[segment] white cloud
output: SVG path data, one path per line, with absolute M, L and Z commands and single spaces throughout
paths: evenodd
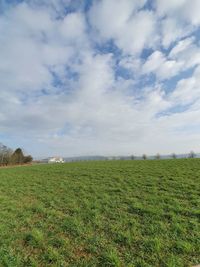
M 84 38 L 84 34 L 86 29 L 85 26 L 85 21 L 84 16 L 80 13 L 72 13 L 66 16 L 65 17 L 61 23 L 61 25 L 60 30 L 63 37 L 69 42 L 69 40 L 73 42 L 82 41 Z
M 186 21 L 192 24 L 193 25 L 198 26 L 200 23 L 199 11 L 200 9 L 200 2 L 197 0 L 187 0 L 186 2 L 185 0 L 185 5 L 183 6 L 182 15 L 183 13 L 183 18 L 187 20 Z
M 193 76 L 186 79 L 180 79 L 174 91 L 171 96 L 172 100 L 174 100 L 179 103 L 183 105 L 192 103 L 200 100 L 200 85 L 199 87 L 200 81 L 200 66 L 198 66 L 195 70 Z
M 200 1 L 196 0 L 171 0 L 167 1 L 163 0 L 156 0 L 155 2 L 156 12 L 158 17 L 162 18 L 161 26 L 162 38 L 162 45 L 166 48 L 176 41 L 184 37 L 188 36 L 197 30 L 200 24 L 199 12 L 200 6 Z
M 160 15 L 164 15 L 173 13 L 183 7 L 188 0 L 167 0 L 169 1 L 161 0 L 156 0 L 156 4 L 157 10 L 159 14 Z
M 121 33 L 116 39 L 116 44 L 127 53 L 133 54 L 136 53 L 140 53 L 144 47 L 149 48 L 153 47 L 155 44 L 157 40 L 156 31 L 155 32 L 156 23 L 155 18 L 152 12 L 146 11 L 140 11 L 127 23 Z
M 157 76 L 157 78 L 161 80 L 170 78 L 177 75 L 180 71 L 183 66 L 183 63 L 175 60 L 168 60 L 160 51 L 156 51 L 151 54 L 143 66 L 143 68 L 142 70 L 144 74 L 153 73 Z
M 5 11 L 0 17 L 0 132 L 17 145 L 25 145 L 27 150 L 37 156 L 55 154 L 69 155 L 92 154 L 130 154 L 153 153 L 186 152 L 191 149 L 195 150 L 200 140 L 198 129 L 200 104 L 199 77 L 200 52 L 197 40 L 193 37 L 184 38 L 196 30 L 198 23 L 198 18 L 196 14 L 191 18 L 191 9 L 186 12 L 187 1 L 157 1 L 157 11 L 142 9 L 147 1 L 131 0 L 109 0 L 95 1 L 86 15 L 80 7 L 72 12 L 67 13 L 67 7 L 71 5 L 76 6 L 75 2 L 66 0 L 46 1 L 31 0 L 18 4 L 6 6 Z M 178 84 L 172 83 L 170 91 L 164 91 L 166 80 L 180 74 Z M 195 68 L 194 72 L 189 77 L 181 76 L 182 71 Z M 156 79 L 155 83 L 148 82 L 149 73 L 154 73 Z M 111 41 L 121 50 L 122 54 L 114 48 L 110 49 L 105 45 L 110 45 Z M 144 49 L 153 52 L 146 58 Z M 173 48 L 167 53 L 162 48 L 171 48 L 173 43 Z M 126 71 L 132 73 L 129 78 L 125 78 Z M 178 106 L 185 107 L 180 112 Z
M 118 35 L 121 30 L 123 30 L 124 26 L 130 18 L 132 14 L 138 7 L 144 3 L 142 0 L 140 5 L 139 1 L 123 0 L 115 1 L 117 0 L 110 0 L 104 1 L 106 0 L 102 1 L 98 1 L 94 2 L 93 6 L 90 11 L 90 19 L 93 26 L 97 28 L 97 29 L 104 38 L 112 38 L 117 35 Z
M 194 40 L 194 38 L 187 38 L 183 40 L 182 39 L 179 43 L 178 41 L 178 44 L 174 46 L 172 50 L 170 51 L 170 55 L 171 57 L 175 56 L 180 53 L 183 52 L 191 46 Z
M 166 55 L 160 51 L 155 51 L 148 57 L 146 61 L 143 65 L 141 69 L 142 70 L 142 74 L 145 74 L 154 73 L 159 80 L 163 80 L 168 79 L 177 75 L 184 71 L 194 67 L 200 64 L 200 50 L 199 46 L 195 43 L 195 39 L 191 37 L 190 38 L 186 38 L 178 42 L 171 50 L 168 55 Z
M 161 23 L 162 39 L 162 45 L 166 48 L 167 48 L 174 42 L 184 37 L 188 36 L 192 32 L 194 28 L 189 25 L 186 24 L 176 20 L 176 18 L 170 18 L 166 17 L 168 18 L 163 19 Z
M 84 35 L 85 29 L 83 16 L 79 13 L 67 15 L 63 20 L 53 20 L 47 12 L 38 10 L 32 9 L 26 4 L 22 3 L 15 8 L 10 10 L 6 16 L 1 18 L 0 22 L 1 38 L 0 48 L 1 52 L 1 60 L 0 64 L 1 74 L 1 81 L 4 87 L 7 87 L 12 90 L 15 89 L 30 92 L 30 90 L 41 90 L 41 88 L 49 88 L 53 78 L 49 70 L 50 66 L 55 68 L 62 64 L 67 64 L 80 47 L 87 46 Z M 18 28 L 14 26 L 18 24 Z
M 187 22 L 191 24 L 192 25 L 197 26 L 200 24 L 200 20 L 199 15 L 200 4 L 199 0 L 167 0 L 169 1 L 161 0 L 156 0 L 156 7 L 157 11 L 160 16 L 165 16 L 163 15 L 171 16 L 177 19 L 178 20 Z
M 172 58 L 179 61 L 182 61 L 185 69 L 193 67 L 199 64 L 200 64 L 200 49 L 199 45 L 195 44 L 195 39 L 193 38 L 187 38 L 183 40 L 182 40 L 170 51 L 169 58 Z
M 136 11 L 144 5 L 146 1 L 138 1 L 122 0 L 118 1 L 114 0 L 104 0 L 95 2 L 90 12 L 90 18 L 91 24 L 100 34 L 104 39 L 113 39 L 118 47 L 124 51 L 124 53 L 132 54 L 141 52 L 145 45 L 148 47 L 152 47 L 157 40 L 157 38 L 155 30 L 156 26 L 156 22 L 155 17 L 152 11 Z

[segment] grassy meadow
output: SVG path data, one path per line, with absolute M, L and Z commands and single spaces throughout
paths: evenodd
M 18 267 L 27 266 L 52 266 L 59 267 L 63 266 L 80 267 L 104 266 L 131 267 L 188 267 L 200 263 L 200 159 L 117 161 L 86 162 L 59 164 L 49 164 L 0 169 L 0 266 Z

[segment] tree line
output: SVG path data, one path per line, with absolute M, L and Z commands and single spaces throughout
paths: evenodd
M 188 153 L 188 158 L 195 158 L 196 157 L 196 153 L 195 155 L 194 151 L 190 151 L 189 155 Z M 153 157 L 156 159 L 161 159 L 161 155 L 158 153 Z M 177 157 L 178 156 L 174 153 L 172 153 L 171 156 L 171 158 L 176 159 Z M 148 157 L 145 153 L 144 155 L 143 153 L 142 158 L 144 160 L 148 159 Z M 133 156 L 132 154 L 131 159 L 134 160 L 135 158 L 134 154 Z
M 31 155 L 24 155 L 23 150 L 20 148 L 18 148 L 14 151 L 8 147 L 0 143 L 0 166 L 14 165 L 21 164 L 26 164 L 32 162 L 33 159 Z

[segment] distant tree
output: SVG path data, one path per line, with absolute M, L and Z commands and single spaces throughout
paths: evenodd
M 174 159 L 178 158 L 177 157 L 175 153 L 172 153 L 171 157 Z
M 12 150 L 6 146 L 1 143 L 0 144 L 0 165 L 5 165 L 9 164 L 11 158 L 12 152 Z
M 155 159 L 160 159 L 160 154 L 158 152 L 155 157 Z
M 21 148 L 17 148 L 12 155 L 11 160 L 13 164 L 20 164 L 24 163 L 24 156 L 23 152 Z
M 27 163 L 31 163 L 33 159 L 31 155 L 27 155 L 29 156 L 24 156 L 24 161 L 22 162 Z
M 190 151 L 189 156 L 188 154 L 188 158 L 195 158 L 196 155 L 195 155 L 194 151 Z
M 1 143 L 0 144 L 0 165 L 17 164 L 30 163 L 33 159 L 31 155 L 25 156 L 21 148 L 17 148 L 14 152 L 9 148 Z
M 134 160 L 135 158 L 135 156 L 133 155 L 131 155 L 131 160 Z
M 1 144 L 0 145 L 0 157 L 1 161 L 0 159 L 0 163 L 2 166 L 4 162 L 4 158 L 6 153 L 7 147 L 5 145 Z
M 147 159 L 147 155 L 145 154 L 142 155 L 143 160 L 146 160 Z

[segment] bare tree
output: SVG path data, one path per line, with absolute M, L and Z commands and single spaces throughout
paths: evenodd
M 145 154 L 142 155 L 143 160 L 146 160 L 147 159 L 147 155 Z
M 155 159 L 160 159 L 160 154 L 158 152 L 155 156 Z
M 174 159 L 178 158 L 177 157 L 175 153 L 172 153 L 171 157 Z
M 31 155 L 29 155 L 25 156 L 22 149 L 21 148 L 17 148 L 14 152 L 10 148 L 6 146 L 1 143 L 0 144 L 0 165 L 17 164 L 30 163 L 33 159 Z
M 188 158 L 195 158 L 196 155 L 195 155 L 194 151 L 190 151 L 189 156 L 188 154 Z
M 10 161 L 11 156 L 12 152 L 12 150 L 6 146 L 1 143 L 0 144 L 0 165 L 7 165 Z

